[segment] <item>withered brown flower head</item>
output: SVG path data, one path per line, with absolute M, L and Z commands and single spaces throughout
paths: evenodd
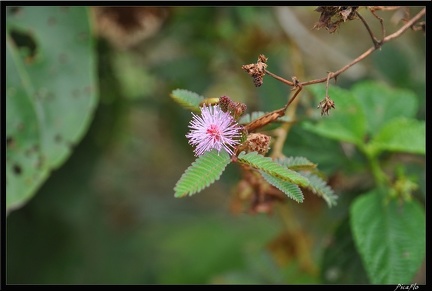
M 236 120 L 242 116 L 246 110 L 247 108 L 246 104 L 239 102 L 234 102 L 234 101 L 230 103 L 228 107 L 228 110 L 234 118 Z
M 252 133 L 250 134 L 249 134 L 246 141 L 248 149 L 248 151 L 255 151 L 262 155 L 264 155 L 270 150 L 269 146 L 271 138 L 271 137 L 261 133 Z
M 319 29 L 325 27 L 330 33 L 334 33 L 338 28 L 341 23 L 350 20 L 356 19 L 356 12 L 359 7 L 357 6 L 320 6 L 314 10 L 321 13 L 321 14 L 318 22 L 314 25 L 313 29 Z
M 263 78 L 265 74 L 265 70 L 267 67 L 266 61 L 267 63 L 268 58 L 261 54 L 259 56 L 256 64 L 253 64 L 243 65 L 242 68 L 244 70 L 251 76 L 252 76 L 254 80 L 254 84 L 256 87 L 260 87 L 263 83 Z
M 269 147 L 271 139 L 271 137 L 261 133 L 252 133 L 248 135 L 246 140 L 242 144 L 238 146 L 238 151 L 252 152 L 256 152 L 262 155 L 264 155 L 269 151 L 270 147 Z
M 229 96 L 224 95 L 219 98 L 219 105 L 222 111 L 227 112 L 229 112 L 234 119 L 236 120 L 241 116 L 243 115 L 247 108 L 246 104 L 240 102 L 236 102 L 232 100 Z
M 226 112 L 228 111 L 228 107 L 229 105 L 232 101 L 230 97 L 225 95 L 219 98 L 219 105 L 222 111 Z
M 284 202 L 286 199 L 286 195 L 282 193 L 279 189 L 271 185 L 262 177 L 258 171 L 248 167 L 242 167 L 243 177 L 233 191 L 233 198 L 231 202 L 231 211 L 237 214 L 242 212 L 247 204 L 249 203 L 248 212 L 252 214 L 262 213 L 271 214 L 275 205 Z
M 329 96 L 326 96 L 319 104 L 317 108 L 321 108 L 321 115 L 327 114 L 328 115 L 330 114 L 328 113 L 331 108 L 335 109 L 335 104 L 333 100 L 331 100 Z

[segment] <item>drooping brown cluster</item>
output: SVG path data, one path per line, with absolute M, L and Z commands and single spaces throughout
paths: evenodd
M 261 54 L 258 58 L 257 63 L 253 64 L 243 65 L 242 68 L 244 70 L 251 76 L 253 77 L 255 87 L 260 87 L 263 83 L 263 77 L 264 77 L 267 66 L 266 62 L 267 62 L 268 58 Z
M 243 166 L 243 178 L 236 186 L 233 193 L 234 195 L 231 201 L 231 211 L 236 214 L 242 213 L 246 207 L 248 207 L 247 211 L 253 214 L 260 213 L 265 213 L 269 214 L 272 213 L 275 203 L 286 201 L 286 195 L 281 192 L 281 191 L 264 180 L 260 173 L 253 169 L 247 166 Z
M 326 28 L 330 33 L 334 33 L 339 27 L 340 23 L 350 20 L 356 19 L 358 6 L 320 6 L 314 10 L 321 13 L 321 14 L 318 22 L 314 25 L 314 29 Z
M 333 100 L 328 96 L 326 96 L 319 104 L 317 108 L 321 108 L 321 115 L 327 114 L 328 115 L 330 114 L 328 113 L 331 108 L 335 109 L 335 104 Z

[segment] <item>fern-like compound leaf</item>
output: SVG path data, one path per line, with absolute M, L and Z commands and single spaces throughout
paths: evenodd
M 325 200 L 329 207 L 336 205 L 336 201 L 338 197 L 335 194 L 333 190 L 329 187 L 325 181 L 315 174 L 311 173 L 303 173 L 303 176 L 307 178 L 308 179 L 310 183 L 306 188 L 310 190 L 315 194 L 321 197 Z
M 204 99 L 204 97 L 194 92 L 189 91 L 184 89 L 174 89 L 170 95 L 173 99 L 175 101 L 185 108 L 196 112 L 200 112 L 200 104 Z
M 223 150 L 219 153 L 215 150 L 206 152 L 197 159 L 183 174 L 174 187 L 175 194 L 174 196 L 178 198 L 188 195 L 190 196 L 204 189 L 219 179 L 226 167 L 231 161 L 229 154 Z
M 309 182 L 307 178 L 294 171 L 287 168 L 281 165 L 274 161 L 269 157 L 265 157 L 261 155 L 256 152 L 252 152 L 245 154 L 243 151 L 238 157 L 238 161 L 242 163 L 253 167 L 279 179 L 286 181 L 305 187 L 309 185 Z
M 285 181 L 274 176 L 270 175 L 265 172 L 261 170 L 260 171 L 260 172 L 263 177 L 266 181 L 280 190 L 284 193 L 290 198 L 294 200 L 299 203 L 302 203 L 304 199 L 303 193 L 298 185 Z
M 317 164 L 313 163 L 307 159 L 303 157 L 286 157 L 282 158 L 276 159 L 276 162 L 292 170 L 297 171 L 311 171 L 316 169 L 317 165 Z

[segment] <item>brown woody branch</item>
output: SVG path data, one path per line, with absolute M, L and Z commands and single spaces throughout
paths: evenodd
M 255 131 L 255 130 L 264 126 L 274 121 L 280 117 L 284 116 L 287 108 L 294 100 L 298 95 L 302 89 L 302 86 L 297 86 L 297 90 L 293 96 L 284 107 L 281 108 L 268 113 L 261 117 L 251 122 L 244 126 L 244 128 L 248 133 Z
M 329 79 L 337 79 L 338 75 L 344 72 L 357 63 L 363 60 L 373 52 L 381 47 L 385 43 L 397 38 L 410 28 L 414 27 L 414 24 L 426 13 L 426 9 L 424 7 L 420 12 L 407 22 L 396 32 L 382 39 L 378 46 L 374 45 L 351 62 L 335 72 L 328 72 L 327 77 L 304 82 L 300 82 L 293 76 L 293 81 L 289 81 L 267 70 L 265 65 L 260 66 L 260 76 L 262 79 L 264 72 L 274 78 L 292 87 L 297 90 L 293 96 L 284 107 L 281 108 L 268 113 L 260 118 L 251 122 L 244 127 L 248 132 L 252 132 L 264 126 L 285 115 L 286 110 L 298 95 L 304 86 L 326 82 L 328 90 Z M 330 108 L 330 107 L 334 108 L 334 103 L 330 100 L 324 100 L 330 102 L 327 107 Z M 264 56 L 260 55 L 260 59 L 264 61 L 268 61 Z M 327 111 L 322 104 L 324 111 Z
M 344 72 L 357 63 L 361 61 L 367 57 L 373 52 L 381 47 L 385 43 L 397 38 L 414 25 L 420 18 L 424 16 L 426 12 L 426 8 L 423 8 L 420 12 L 403 25 L 399 30 L 385 37 L 381 42 L 381 46 L 377 47 L 374 46 L 370 48 L 358 57 L 351 62 L 335 72 L 331 73 L 330 78 L 329 76 L 322 78 L 309 81 L 301 82 L 298 84 L 301 86 L 305 86 L 313 84 L 321 83 L 326 82 L 328 78 L 332 79 L 336 79 L 338 75 Z M 267 74 L 290 86 L 294 86 L 294 83 L 287 80 L 272 73 L 265 69 L 266 74 Z

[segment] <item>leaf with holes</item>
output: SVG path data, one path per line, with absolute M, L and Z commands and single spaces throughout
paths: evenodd
M 49 176 L 52 170 L 61 166 L 70 155 L 73 146 L 80 141 L 87 130 L 97 103 L 97 94 L 95 86 L 95 61 L 89 20 L 88 7 L 24 7 L 8 8 L 6 16 L 6 136 L 7 143 L 6 158 L 6 206 L 8 212 L 25 204 Z
M 231 161 L 229 154 L 223 150 L 219 153 L 216 150 L 212 150 L 206 152 L 197 159 L 184 173 L 176 184 L 174 189 L 175 193 L 174 197 L 183 197 L 187 195 L 192 195 L 202 190 L 220 178 L 222 173 Z

